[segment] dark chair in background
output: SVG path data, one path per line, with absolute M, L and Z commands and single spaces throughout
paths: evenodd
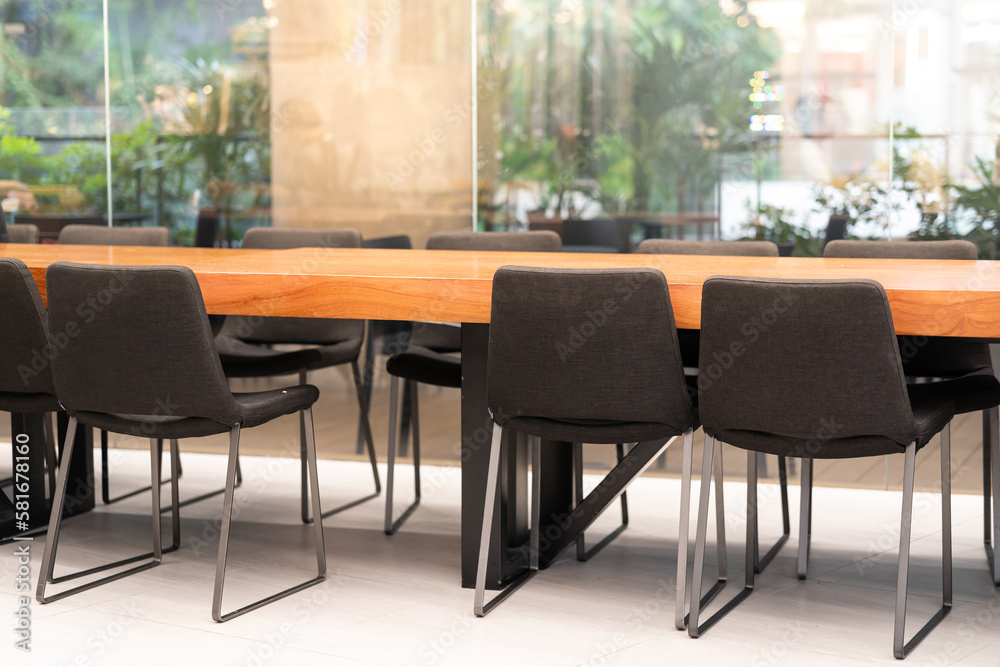
M 391 355 L 400 352 L 408 345 L 413 327 L 411 322 L 384 320 L 369 320 L 367 326 L 367 343 L 365 347 L 365 360 L 363 372 L 363 393 L 366 403 L 371 404 L 372 383 L 375 370 L 375 359 L 377 355 Z M 412 241 L 408 235 L 394 235 L 392 236 L 362 240 L 362 248 L 412 250 Z M 359 423 L 357 438 L 357 454 L 363 453 L 365 446 L 364 430 Z M 402 425 L 403 430 L 408 430 L 409 421 L 408 412 L 405 413 Z M 408 393 L 407 391 L 406 403 L 408 407 Z
M 779 257 L 779 247 L 770 241 L 693 241 L 658 239 L 649 239 L 641 242 L 635 252 L 643 254 L 692 255 L 718 256 Z M 755 571 L 759 573 L 770 563 L 790 537 L 790 518 L 787 485 L 788 472 L 786 458 L 778 457 L 778 467 L 782 513 L 783 533 L 762 559 L 758 555 L 759 547 L 755 545 Z M 695 386 L 699 359 L 700 334 L 698 330 L 678 329 L 678 338 L 685 371 L 692 379 L 688 381 Z M 758 465 L 765 465 L 764 455 L 760 454 Z
M 606 253 L 617 253 L 622 251 L 623 245 L 622 232 L 620 227 L 614 219 L 608 218 L 578 219 L 572 218 L 564 222 L 562 233 L 562 251 L 567 252 Z
M 824 234 L 823 249 L 824 253 L 826 248 L 830 243 L 841 240 L 845 238 L 847 226 L 851 221 L 849 216 L 841 214 L 833 214 L 829 217 L 827 227 Z
M 152 567 L 160 562 L 159 523 L 159 493 L 153 492 L 154 549 L 150 562 L 48 598 L 44 596 L 47 583 L 52 582 L 60 529 L 60 520 L 76 422 L 121 433 L 142 433 L 154 439 L 172 439 L 172 453 L 176 453 L 176 439 L 230 433 L 230 446 L 212 612 L 213 620 L 223 622 L 324 580 L 327 567 L 321 522 L 315 522 L 317 577 L 226 614 L 221 612 L 241 429 L 263 424 L 283 415 L 302 411 L 306 425 L 306 446 L 314 512 L 320 509 L 311 407 L 320 396 L 316 386 L 301 385 L 261 392 L 232 394 L 219 361 L 195 273 L 185 267 L 145 267 L 93 266 L 56 262 L 47 271 L 47 283 L 52 326 L 58 330 L 77 317 L 76 306 L 116 282 L 123 286 L 99 317 L 80 329 L 80 335 L 52 361 L 56 393 L 71 418 L 49 526 L 51 536 L 46 548 L 36 597 L 43 603 Z M 158 456 L 153 452 L 151 478 L 155 487 L 159 472 Z M 170 396 L 170 414 L 163 414 L 162 400 Z M 176 517 L 177 498 L 175 478 L 173 502 Z
M 72 225 L 85 225 L 97 227 L 107 227 L 107 221 L 100 215 L 19 213 L 16 218 L 16 222 L 20 224 L 34 224 L 39 230 L 40 243 L 53 243 L 57 241 L 62 230 L 66 227 Z
M 194 241 L 194 247 L 209 248 L 215 247 L 219 243 L 221 228 L 221 218 L 218 212 L 214 209 L 203 209 L 199 211 L 197 218 Z
M 641 242 L 635 251 L 638 253 L 655 254 L 720 256 L 745 256 L 778 257 L 778 245 L 768 241 L 693 241 L 662 239 L 648 239 Z
M 3 342 L 0 352 L 0 410 L 12 413 L 43 414 L 44 443 L 26 443 L 31 447 L 43 447 L 43 459 L 48 472 L 49 496 L 54 492 L 56 464 L 55 441 L 50 414 L 61 410 L 54 388 L 50 365 L 36 368 L 32 358 L 35 353 L 42 354 L 49 344 L 47 314 L 35 281 L 27 267 L 21 260 L 0 257 L 0 301 L 4 315 L 0 319 L 0 338 Z M 9 504 L 5 495 L 0 492 L 0 506 L 13 512 L 14 506 Z M 16 478 L 13 473 L 11 477 L 0 481 L 1 486 L 13 485 Z M 19 489 L 16 493 L 25 495 L 32 490 Z M 21 376 L 25 367 L 33 372 Z M 20 443 L 12 442 L 15 447 Z
M 167 247 L 170 241 L 169 230 L 165 227 L 115 227 L 73 224 L 65 226 L 59 233 L 58 242 L 64 244 Z
M 418 382 L 443 387 L 461 388 L 461 358 L 453 355 L 461 351 L 461 327 L 453 325 L 428 323 L 415 323 L 410 344 L 404 351 L 389 358 L 385 367 L 391 378 L 386 508 L 384 531 L 392 535 L 412 513 L 421 501 L 420 472 Z M 428 238 L 427 249 L 438 251 L 494 251 L 559 252 L 561 248 L 560 236 L 550 231 L 531 232 L 435 232 Z M 397 434 L 401 443 L 405 443 L 405 431 L 397 426 L 406 421 L 399 419 L 399 378 L 404 380 L 404 409 L 409 408 L 414 463 L 415 499 L 397 519 L 393 519 L 394 470 L 397 451 Z
M 164 227 L 112 227 L 89 224 L 70 224 L 61 229 L 58 236 L 58 242 L 62 244 L 167 247 L 170 241 L 169 230 Z M 107 431 L 101 430 L 100 435 L 102 486 L 102 503 L 111 504 L 149 490 L 149 487 L 143 487 L 112 498 L 110 491 L 109 439 Z M 181 507 L 221 493 L 221 489 L 217 491 L 183 501 Z M 178 478 L 182 473 L 178 470 Z
M 905 463 L 893 651 L 901 659 L 950 611 L 952 599 L 951 574 L 950 458 L 949 424 L 955 408 L 949 399 L 915 399 L 908 394 L 888 300 L 880 284 L 866 280 L 835 280 L 829 281 L 712 277 L 704 283 L 702 298 L 701 370 L 704 375 L 720 352 L 733 354 L 732 364 L 699 392 L 699 413 L 706 435 L 692 595 L 692 602 L 699 597 L 704 563 L 711 468 L 717 440 L 747 450 L 747 536 L 745 588 L 718 612 L 699 626 L 701 605 L 693 602 L 688 630 L 692 638 L 700 635 L 752 593 L 755 584 L 753 546 L 756 542 L 757 523 L 748 516 L 757 512 L 757 452 L 812 459 L 833 459 L 904 454 Z M 942 561 L 942 608 L 909 642 L 903 641 L 916 453 L 939 431 L 941 435 Z M 784 305 L 766 334 L 749 343 L 742 329 L 747 321 L 778 304 Z M 743 354 L 732 353 L 734 344 L 741 343 Z M 804 530 L 809 524 L 805 516 L 799 521 Z
M 301 385 L 307 382 L 308 372 L 350 363 L 359 407 L 359 420 L 366 439 L 375 488 L 373 493 L 321 513 L 322 519 L 376 497 L 381 493 L 381 486 L 365 397 L 358 363 L 363 341 L 365 325 L 363 320 L 286 317 L 228 317 L 215 341 L 223 368 L 228 378 L 272 377 L 297 374 Z M 248 230 L 243 240 L 243 249 L 266 249 L 323 248 L 361 248 L 361 234 L 355 229 L 296 229 L 259 227 Z M 300 418 L 301 506 L 302 520 L 307 523 L 313 520 L 309 512 L 305 414 Z M 272 346 L 282 344 L 304 346 L 294 351 L 276 350 Z
M 956 414 L 982 411 L 983 433 L 984 542 L 992 580 L 995 586 L 1000 586 L 1000 552 L 994 548 L 995 536 L 1000 536 L 1000 417 L 997 412 L 1000 401 L 1000 383 L 995 376 L 988 344 L 955 338 L 936 338 L 900 336 L 899 342 L 904 372 L 913 384 L 911 392 L 921 396 L 942 396 L 954 401 Z M 824 258 L 886 258 L 960 260 L 976 260 L 979 252 L 973 243 L 962 240 L 947 241 L 837 241 L 830 243 L 824 251 Z M 804 576 L 806 563 L 801 562 L 800 573 Z
M 38 227 L 32 224 L 22 224 L 18 223 L 7 226 L 7 230 L 9 242 L 14 243 L 35 244 L 39 243 L 40 234 Z
M 539 570 L 540 498 L 546 475 L 541 466 L 540 440 L 608 444 L 638 442 L 622 462 L 603 479 L 595 492 L 606 492 L 604 507 L 593 508 L 594 494 L 585 501 L 577 489 L 575 508 L 560 524 L 571 539 L 575 528 L 581 533 L 676 437 L 683 437 L 686 468 L 682 489 L 678 546 L 676 612 L 678 626 L 683 628 L 687 557 L 688 502 L 692 435 L 699 422 L 686 386 L 666 280 L 661 272 L 651 269 L 565 270 L 521 267 L 501 267 L 494 276 L 487 371 L 488 406 L 494 421 L 473 613 L 483 616 Z M 487 603 L 485 597 L 487 559 L 500 473 L 500 452 L 503 433 L 513 431 L 533 436 L 531 534 L 528 555 L 529 570 Z M 579 348 L 568 347 L 567 329 L 587 320 L 593 312 L 607 313 L 609 302 L 616 308 Z M 635 286 L 626 299 L 620 291 L 622 284 Z M 723 520 L 720 525 L 719 543 L 724 545 Z M 556 353 L 561 343 L 568 351 Z

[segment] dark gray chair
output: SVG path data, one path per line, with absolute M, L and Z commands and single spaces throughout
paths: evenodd
M 779 247 L 770 241 L 694 241 L 659 239 L 648 239 L 641 242 L 635 252 L 642 254 L 766 257 L 779 257 Z M 755 572 L 760 573 L 770 563 L 790 537 L 790 517 L 787 487 L 787 463 L 784 457 L 779 457 L 778 464 L 783 530 L 782 534 L 763 557 L 759 557 L 759 545 L 755 547 Z M 680 328 L 678 336 L 682 359 L 686 372 L 690 376 L 696 376 L 699 361 L 700 331 Z
M 368 343 L 365 347 L 364 388 L 366 401 L 370 401 L 375 358 L 376 354 L 392 356 L 405 350 L 410 343 L 439 352 L 461 352 L 461 326 L 444 323 L 369 320 L 368 325 Z M 412 249 L 412 240 L 406 235 L 393 236 L 362 240 L 362 247 L 382 249 Z M 400 422 L 400 454 L 405 456 L 409 430 L 410 385 L 405 385 L 403 407 Z M 364 447 L 363 432 L 359 425 L 357 454 L 361 454 Z
M 71 224 L 62 228 L 58 235 L 58 242 L 63 244 L 167 247 L 170 240 L 169 230 L 165 227 L 110 227 L 106 225 L 80 224 Z M 111 497 L 110 486 L 109 440 L 107 431 L 100 430 L 101 467 L 101 481 L 102 503 L 111 504 L 150 490 L 150 487 L 143 487 Z M 222 493 L 222 489 L 182 501 L 182 507 Z M 182 471 L 178 469 L 178 477 L 182 475 Z
M 502 266 L 494 275 L 487 369 L 488 406 L 494 421 L 473 613 L 483 616 L 538 571 L 540 538 L 540 494 L 546 471 L 542 470 L 539 440 L 607 444 L 639 442 L 586 500 L 577 497 L 575 508 L 562 524 L 568 537 L 587 528 L 588 507 L 600 496 L 605 500 L 600 512 L 677 437 L 683 437 L 686 472 L 682 486 L 680 534 L 678 538 L 676 616 L 677 627 L 684 627 L 684 592 L 687 580 L 687 520 L 692 434 L 698 425 L 697 413 L 688 392 L 679 353 L 674 320 L 666 280 L 661 272 L 651 269 L 572 270 Z M 520 432 L 535 438 L 533 450 L 531 537 L 528 552 L 529 569 L 489 602 L 485 602 L 486 568 L 500 472 L 500 449 L 504 432 Z M 572 326 L 580 328 L 584 342 L 571 342 L 568 332 Z M 596 312 L 605 316 L 600 325 L 592 320 Z M 724 533 L 719 533 L 719 544 L 725 544 Z
M 373 493 L 325 511 L 320 515 L 322 519 L 377 497 L 382 492 L 361 375 L 358 362 L 363 344 L 365 324 L 363 320 L 328 319 L 292 317 L 261 317 L 228 317 L 215 341 L 223 368 L 228 378 L 272 377 L 297 374 L 301 384 L 307 383 L 308 372 L 344 364 L 351 364 L 359 409 L 359 420 L 365 436 L 375 489 Z M 258 227 L 249 229 L 244 236 L 242 247 L 246 250 L 308 248 L 361 248 L 361 234 L 355 229 L 291 229 Z M 305 420 L 300 418 L 301 512 L 303 522 L 309 523 L 308 480 L 305 444 Z M 301 345 L 302 349 L 288 351 L 272 349 L 275 344 Z
M 40 231 L 37 226 L 32 224 L 15 224 L 7 226 L 8 239 L 10 243 L 38 244 Z
M 47 314 L 35 281 L 26 265 L 20 259 L 0 258 L 0 299 L 3 315 L 0 319 L 0 383 L 0 410 L 16 413 L 43 413 L 44 459 L 48 474 L 50 494 L 55 488 L 55 472 L 56 468 L 55 441 L 50 414 L 61 409 L 55 394 L 50 365 L 44 364 L 39 368 L 32 357 L 36 354 L 42 355 L 50 344 Z M 1 486 L 13 484 L 17 478 L 13 476 L 0 481 Z
M 390 535 L 394 534 L 419 505 L 421 499 L 418 382 L 441 387 L 461 388 L 461 359 L 453 354 L 461 352 L 461 330 L 459 326 L 435 323 L 415 323 L 408 347 L 402 352 L 387 359 L 386 369 L 391 376 L 387 481 L 384 531 Z M 460 251 L 494 251 L 559 252 L 561 248 L 560 236 L 550 231 L 522 232 L 483 232 L 457 231 L 432 233 L 427 242 L 427 250 Z M 404 411 L 408 406 L 413 446 L 415 499 L 397 519 L 393 519 L 394 473 L 398 434 L 400 454 L 405 455 L 405 419 L 399 419 L 399 378 L 404 380 Z
M 46 277 L 51 328 L 58 331 L 79 320 L 78 305 L 109 291 L 115 296 L 91 322 L 78 324 L 79 335 L 51 361 L 56 393 L 70 418 L 49 526 L 50 539 L 46 546 L 37 591 L 38 602 L 48 602 L 157 565 L 161 558 L 159 527 L 159 493 L 153 492 L 153 558 L 139 566 L 46 598 L 46 583 L 54 582 L 53 573 L 60 536 L 60 522 L 77 422 L 114 432 L 150 436 L 153 450 L 157 439 L 176 439 L 230 433 L 230 447 L 212 611 L 214 621 L 225 621 L 324 580 L 327 567 L 321 522 L 314 523 L 318 575 L 303 583 L 228 613 L 221 613 L 241 429 L 257 426 L 283 415 L 303 412 L 306 425 L 306 444 L 314 513 L 320 509 L 311 408 L 320 394 L 316 386 L 302 385 L 261 392 L 232 394 L 219 361 L 198 282 L 190 268 L 173 266 L 141 267 L 97 266 L 59 262 L 50 265 Z M 153 451 L 151 480 L 155 487 L 159 472 L 159 457 Z
M 747 525 L 745 589 L 700 626 L 701 605 L 693 603 L 688 631 L 696 638 L 752 593 L 755 580 L 752 545 L 757 541 L 757 522 L 750 519 L 757 511 L 757 451 L 812 460 L 904 454 L 905 464 L 893 651 L 901 659 L 951 610 L 950 421 L 955 411 L 952 401 L 940 398 L 916 399 L 908 393 L 887 297 L 880 284 L 867 280 L 779 280 L 759 278 L 712 277 L 704 283 L 702 298 L 699 412 L 706 435 L 705 461 L 712 461 L 718 440 L 747 450 Z M 916 452 L 941 432 L 942 554 L 942 609 L 908 642 L 903 641 Z M 692 600 L 698 600 L 703 572 L 711 468 L 705 464 L 700 499 Z M 773 313 L 774 322 L 766 332 L 748 336 L 744 323 L 763 313 Z M 710 371 L 719 354 L 730 354 L 731 362 L 722 374 Z M 800 522 L 804 532 L 809 522 L 804 517 Z
M 911 392 L 923 396 L 938 395 L 954 401 L 956 414 L 982 411 L 984 495 L 984 544 L 991 576 L 995 586 L 1000 586 L 1000 552 L 994 548 L 994 536 L 1000 536 L 1000 467 L 993 471 L 1000 459 L 1000 417 L 997 412 L 1000 401 L 1000 383 L 995 376 L 988 344 L 956 338 L 938 338 L 898 336 L 905 374 L 912 383 Z M 880 258 L 954 260 L 978 260 L 978 250 L 972 242 L 961 240 L 933 241 L 832 241 L 824 250 L 824 258 Z M 804 576 L 805 563 L 800 568 Z
M 636 253 L 651 254 L 723 256 L 745 256 L 778 257 L 778 245 L 768 241 L 692 241 L 661 239 L 646 239 L 640 243 L 636 250 Z
M 62 244 L 85 245 L 144 246 L 163 247 L 168 246 L 170 241 L 169 230 L 165 227 L 117 227 L 77 224 L 69 224 L 59 232 L 58 242 Z
M 618 253 L 622 251 L 623 242 L 621 229 L 615 220 L 610 218 L 594 218 L 592 219 L 567 219 L 564 223 L 562 233 L 562 251 L 567 252 L 604 253 Z

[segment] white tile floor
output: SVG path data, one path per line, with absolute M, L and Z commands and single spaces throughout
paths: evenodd
M 631 526 L 619 540 L 586 565 L 567 559 L 544 571 L 483 620 L 472 616 L 472 592 L 459 586 L 459 469 L 425 467 L 424 504 L 395 538 L 381 533 L 382 505 L 375 500 L 324 522 L 330 575 L 325 583 L 224 624 L 212 623 L 210 613 L 220 502 L 217 498 L 184 509 L 181 550 L 165 556 L 162 566 L 54 603 L 32 606 L 32 654 L 13 650 L 15 560 L 12 546 L 0 546 L 0 665 L 65 665 L 207 665 L 493 665 L 517 663 L 555 665 L 832 665 L 893 664 L 891 640 L 900 495 L 896 492 L 816 488 L 813 547 L 809 581 L 796 581 L 794 536 L 764 574 L 750 599 L 697 641 L 673 629 L 673 598 L 679 481 L 644 477 L 630 488 Z M 241 509 L 232 543 L 226 607 L 231 608 L 310 576 L 309 530 L 298 521 L 296 460 L 244 456 L 245 483 L 237 497 Z M 1000 593 L 990 585 L 981 543 L 982 497 L 955 495 L 955 609 L 907 661 L 909 665 L 1000 665 Z M 66 521 L 57 573 L 148 548 L 148 499 L 146 495 Z M 936 609 L 934 595 L 939 588 L 940 519 L 935 495 L 917 498 L 910 596 L 911 629 Z M 370 483 L 362 463 L 321 461 L 322 488 L 327 505 L 365 494 Z M 219 486 L 226 460 L 217 455 L 186 453 L 181 497 Z M 741 582 L 745 486 L 729 481 L 730 582 Z M 148 455 L 126 451 L 113 480 L 116 485 L 138 484 L 148 469 Z M 761 529 L 764 540 L 779 533 L 779 504 L 772 488 L 762 487 Z M 40 568 L 44 536 L 32 543 L 32 578 Z M 611 515 L 593 529 L 596 535 L 614 523 Z M 791 489 L 794 533 L 798 493 Z M 413 478 L 401 470 L 402 485 Z

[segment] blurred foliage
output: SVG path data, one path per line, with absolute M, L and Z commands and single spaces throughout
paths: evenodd
M 1000 160 L 993 160 L 977 157 L 972 167 L 975 177 L 975 184 L 967 185 L 954 184 L 950 186 L 955 193 L 953 204 L 960 213 L 964 213 L 971 229 L 967 237 L 980 247 L 980 257 L 988 259 L 996 259 L 997 255 L 998 237 L 1000 233 L 1000 171 L 998 167 Z
M 746 238 L 750 240 L 769 241 L 779 245 L 792 245 L 794 256 L 821 256 L 823 237 L 814 236 L 808 228 L 794 224 L 790 219 L 795 215 L 793 210 L 769 204 L 754 204 L 747 200 L 746 205 L 751 217 L 745 225 Z
M 603 212 L 702 210 L 719 183 L 720 153 L 750 150 L 753 141 L 747 126 L 747 83 L 754 70 L 769 67 L 780 51 L 775 33 L 758 25 L 743 3 L 735 2 L 725 13 L 717 3 L 695 3 L 688 0 L 636 0 L 626 16 L 615 3 L 600 3 L 600 10 L 589 0 L 570 4 L 553 0 L 528 0 L 514 13 L 492 6 L 485 21 L 485 68 L 500 77 L 503 109 L 495 119 L 500 137 L 500 179 L 506 182 L 535 180 L 545 194 L 538 207 L 566 215 L 582 205 L 596 204 Z
M 181 242 L 194 235 L 177 231 L 191 226 L 195 217 L 192 201 L 261 222 L 270 204 L 270 96 L 266 22 L 255 17 L 254 4 L 225 8 L 233 25 L 216 41 L 189 41 L 177 38 L 208 9 L 196 0 L 178 0 L 167 6 L 155 0 L 110 0 L 112 40 L 122 48 L 112 50 L 110 99 L 114 132 L 111 138 L 112 195 L 115 213 L 144 213 L 157 223 L 171 228 Z M 101 5 L 88 0 L 61 0 L 57 3 L 40 3 L 35 0 L 0 0 L 0 21 L 24 27 L 20 34 L 9 33 L 0 40 L 0 105 L 25 107 L 30 111 L 59 107 L 99 107 L 104 105 L 103 36 Z M 7 111 L 0 106 L 0 178 L 22 182 L 31 186 L 70 185 L 82 192 L 88 210 L 105 211 L 108 205 L 107 167 L 104 141 L 41 142 L 16 133 Z M 42 126 L 56 138 L 64 129 L 60 120 L 58 129 Z M 50 210 L 58 211 L 59 203 L 48 203 Z

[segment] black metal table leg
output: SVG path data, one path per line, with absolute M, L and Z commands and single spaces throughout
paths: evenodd
M 486 396 L 486 355 L 488 346 L 489 326 L 485 324 L 462 324 L 462 443 L 461 447 L 462 491 L 462 585 L 468 589 L 475 586 L 477 564 L 492 432 L 492 421 L 488 412 Z M 494 527 L 491 534 L 490 556 L 487 572 L 487 588 L 495 590 L 516 577 L 527 568 L 527 445 L 512 439 L 505 443 L 501 466 L 505 472 L 499 489 L 500 499 L 494 514 Z

